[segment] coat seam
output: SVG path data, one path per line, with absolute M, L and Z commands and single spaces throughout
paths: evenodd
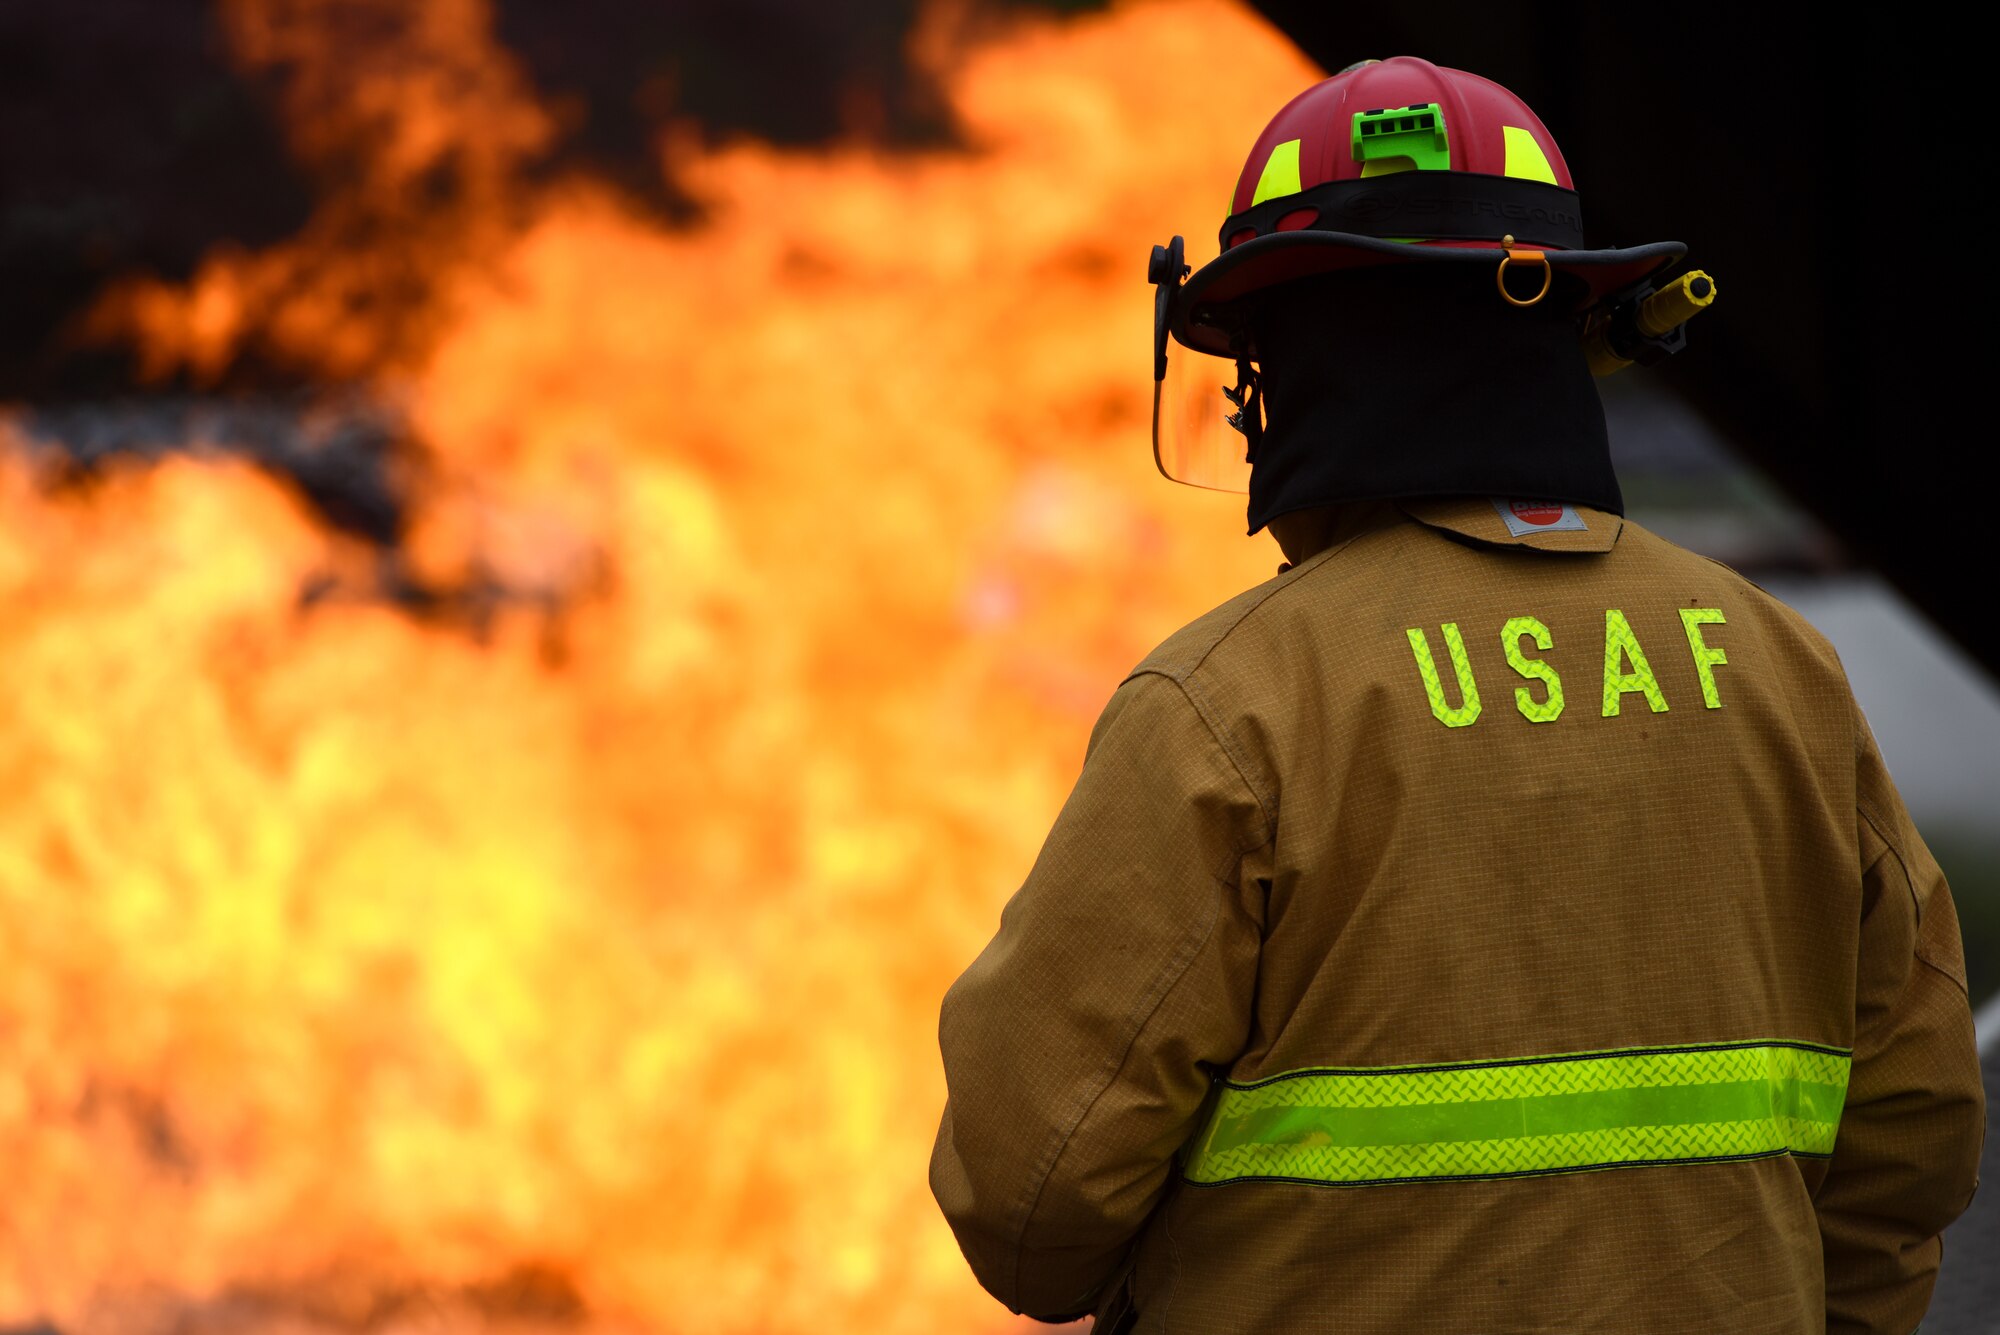
M 1911 954 L 1913 959 L 1944 978 L 1962 995 L 1969 997 L 1969 989 L 1958 977 L 1932 960 L 1924 948 L 1923 935 L 1924 905 L 1917 895 L 1915 880 L 1901 851 L 1882 827 L 1882 822 L 1870 811 L 1868 802 L 1857 797 L 1856 809 L 1885 844 L 1885 856 L 1893 856 L 1909 890 L 1915 919 Z M 1880 857 L 1871 867 L 1880 862 Z
M 1389 529 L 1373 529 L 1350 536 L 1292 568 L 1286 576 L 1271 582 L 1262 595 L 1245 607 L 1227 627 L 1219 630 L 1192 660 L 1177 664 L 1143 663 L 1127 675 L 1126 682 L 1143 675 L 1158 675 L 1177 684 L 1262 811 L 1266 827 L 1262 839 L 1238 851 L 1245 854 L 1275 839 L 1280 799 L 1273 785 L 1253 780 L 1250 774 L 1256 769 L 1230 729 L 1223 724 L 1206 691 L 1193 679 L 1214 652 L 1252 616 L 1279 595 L 1303 582 L 1307 575 L 1319 569 L 1360 540 L 1386 532 L 1399 532 L 1403 526 Z
M 1279 797 L 1274 789 L 1261 786 L 1250 778 L 1251 764 L 1231 731 L 1220 723 L 1205 690 L 1191 680 L 1176 680 L 1176 684 L 1201 720 L 1212 741 L 1230 763 L 1238 779 L 1256 802 L 1264 819 L 1264 835 L 1258 841 L 1239 848 L 1239 856 L 1269 843 L 1274 836 L 1278 817 Z
M 1045 1165 L 1036 1175 L 1033 1194 L 1029 1198 L 1013 1246 L 1014 1255 L 1010 1287 L 1011 1296 L 1018 1300 L 1021 1295 L 1020 1273 L 1026 1247 L 1026 1237 L 1047 1186 L 1079 1128 L 1113 1085 L 1128 1061 L 1141 1035 L 1212 935 L 1220 918 L 1220 897 L 1211 897 L 1207 916 L 1197 930 L 1185 934 L 1176 953 L 1163 964 L 1148 994 L 1144 997 L 1136 1020 L 1114 1061 L 1108 1062 L 1101 1085 L 1092 1093 L 1046 1156 Z M 1009 1303 L 1016 1312 L 1024 1310 Z
M 1021 1269 L 1026 1249 L 1026 1238 L 1042 1196 L 1079 1128 L 1116 1081 L 1149 1023 L 1213 935 L 1222 913 L 1221 895 L 1210 894 L 1206 920 L 1192 927 L 1157 973 L 1135 1009 L 1136 1019 L 1114 1060 L 1107 1062 L 1102 1081 L 1046 1153 L 1033 1178 L 1033 1186 L 1012 1245 L 1013 1259 L 1009 1290 L 1013 1300 L 1021 1297 Z M 1218 750 L 1254 800 L 1265 810 L 1258 794 L 1183 683 L 1166 673 L 1149 671 L 1138 675 L 1160 675 L 1179 687 Z M 1207 869 L 1212 889 L 1235 889 L 1236 882 L 1221 875 L 1218 869 Z M 1242 856 L 1268 843 L 1267 837 L 1239 848 L 1234 858 L 1239 867 Z
M 1916 961 L 1946 980 L 1961 997 L 1969 997 L 1969 990 L 1957 977 L 1931 960 L 1920 950 L 1915 950 L 1912 955 Z
M 1902 874 L 1911 899 L 1917 932 L 1921 934 L 1924 906 L 1918 896 L 1914 877 L 1910 874 L 1909 865 L 1895 841 L 1883 826 L 1887 823 L 1871 810 L 1869 801 L 1857 795 L 1856 810 L 1885 845 L 1885 855 L 1894 857 Z M 1881 861 L 1879 857 L 1869 867 L 1863 869 L 1863 874 Z M 1917 956 L 1921 959 L 1921 951 L 1916 951 Z

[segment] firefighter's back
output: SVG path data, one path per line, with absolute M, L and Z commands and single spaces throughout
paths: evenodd
M 1218 737 L 1277 819 L 1252 1029 L 1140 1250 L 1134 1283 L 1144 1331 L 1821 1331 L 1822 1241 L 1812 1198 L 1834 1144 L 1855 1038 L 1857 956 L 1864 907 L 1856 810 L 1858 719 L 1834 653 L 1799 617 L 1731 571 L 1601 511 L 1533 512 L 1480 500 L 1376 507 L 1358 534 L 1171 639 L 1148 664 L 1215 706 Z
M 1119 687 L 1096 724 L 1081 775 L 994 936 L 946 994 L 939 1023 L 949 1097 L 931 1160 L 931 1188 L 980 1282 L 1010 1309 L 1052 1321 L 1094 1311 L 1102 1333 L 1573 1332 L 1909 1335 L 1927 1307 L 1945 1229 L 1971 1197 L 1984 1125 L 1982 1089 L 1951 894 L 1904 810 L 1829 646 L 1796 616 L 1734 574 L 1625 523 L 1596 376 L 1673 354 L 1717 288 L 1675 242 L 1591 249 L 1569 167 L 1533 110 L 1495 82 L 1409 56 L 1354 64 L 1287 101 L 1249 149 L 1212 260 L 1190 273 L 1181 237 L 1153 249 L 1153 460 L 1175 481 L 1247 492 L 1248 531 L 1269 530 L 1296 566 L 1177 633 Z

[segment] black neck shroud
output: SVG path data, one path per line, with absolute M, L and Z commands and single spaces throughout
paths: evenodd
M 1283 513 L 1329 504 L 1399 497 L 1484 495 L 1567 502 L 1623 514 L 1622 496 L 1612 466 L 1602 405 L 1583 353 L 1564 285 L 1578 280 L 1557 274 L 1558 290 L 1533 308 L 1519 309 L 1501 302 L 1486 268 L 1398 266 L 1337 273 L 1288 283 L 1250 300 L 1247 324 L 1259 368 L 1266 424 L 1253 458 L 1248 517 L 1252 534 Z

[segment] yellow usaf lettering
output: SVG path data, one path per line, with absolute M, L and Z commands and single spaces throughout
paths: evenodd
M 1635 692 L 1643 693 L 1653 714 L 1668 712 L 1669 706 L 1623 610 L 1613 608 L 1605 612 L 1605 647 L 1602 715 L 1607 718 L 1619 716 L 1623 694 Z M 1621 669 L 1620 663 L 1628 658 L 1632 667 L 1629 672 Z
M 1541 680 L 1547 687 L 1546 699 L 1539 703 L 1534 701 L 1527 685 L 1515 688 L 1517 707 L 1522 716 L 1532 723 L 1551 722 L 1560 716 L 1564 707 L 1564 698 L 1559 675 L 1543 660 L 1526 658 L 1519 641 L 1525 636 L 1532 637 L 1537 647 L 1545 652 L 1553 647 L 1551 633 L 1544 623 L 1532 616 L 1517 616 L 1506 621 L 1502 629 L 1501 638 L 1507 662 L 1521 677 Z
M 1623 609 L 1612 608 L 1605 611 L 1602 717 L 1618 717 L 1625 694 L 1642 693 L 1651 713 L 1669 713 L 1668 699 Z M 1479 720 L 1482 707 L 1473 667 L 1457 622 L 1444 622 L 1440 628 L 1457 682 L 1460 705 L 1451 706 L 1426 632 L 1420 627 L 1407 627 L 1406 634 L 1432 715 L 1448 728 L 1464 728 Z M 1500 629 L 1504 660 L 1520 677 L 1544 683 L 1546 695 L 1538 702 L 1530 685 L 1515 687 L 1516 710 L 1531 723 L 1551 723 L 1561 717 L 1566 703 L 1560 676 L 1549 662 L 1528 656 L 1521 641 L 1531 638 L 1540 651 L 1554 648 L 1552 630 L 1537 617 L 1526 615 L 1507 618 Z M 1725 650 L 1707 644 L 1701 627 L 1728 624 L 1720 608 L 1677 608 L 1707 710 L 1723 707 L 1713 668 L 1729 663 Z
M 1457 624 L 1446 622 L 1441 628 L 1460 688 L 1461 707 L 1454 709 L 1447 704 L 1442 684 L 1424 630 L 1416 627 L 1408 628 L 1406 633 L 1434 716 L 1447 727 L 1462 727 L 1472 725 L 1480 715 L 1481 705 L 1467 652 Z
M 1719 608 L 1686 608 L 1679 611 L 1701 687 L 1706 709 L 1720 708 L 1722 704 L 1712 668 L 1729 662 L 1724 650 L 1709 647 L 1705 642 L 1700 627 L 1705 624 L 1726 624 L 1726 619 Z

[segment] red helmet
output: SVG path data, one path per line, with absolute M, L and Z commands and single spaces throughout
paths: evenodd
M 1409 56 L 1356 65 L 1307 89 L 1279 111 L 1257 140 L 1237 182 L 1230 216 L 1221 227 L 1221 253 L 1176 292 L 1169 325 L 1176 340 L 1197 351 L 1232 356 L 1228 328 L 1203 318 L 1240 296 L 1290 279 L 1357 266 L 1415 262 L 1495 265 L 1506 243 L 1583 280 L 1583 307 L 1642 281 L 1680 257 L 1686 248 L 1676 241 L 1608 251 L 1585 248 L 1577 196 L 1561 152 L 1541 120 L 1516 96 L 1491 80 Z
M 1178 385 L 1168 384 L 1169 336 L 1187 349 L 1234 361 L 1253 356 L 1231 303 L 1251 293 L 1301 277 L 1357 267 L 1417 263 L 1488 267 L 1502 283 L 1496 298 L 1531 306 L 1549 292 L 1553 273 L 1572 275 L 1579 312 L 1652 278 L 1686 253 L 1678 241 L 1607 250 L 1585 247 L 1578 198 L 1562 154 L 1543 123 L 1517 96 L 1490 80 L 1408 56 L 1357 64 L 1305 90 L 1282 108 L 1259 136 L 1237 181 L 1218 256 L 1185 281 L 1181 238 L 1155 250 L 1149 279 L 1155 284 L 1155 458 L 1169 478 L 1238 491 L 1248 473 L 1241 449 L 1216 451 L 1207 442 L 1220 366 L 1190 367 L 1176 355 Z M 1247 371 L 1230 398 L 1242 408 L 1250 382 Z M 1517 261 L 1530 272 L 1514 281 L 1506 270 Z

